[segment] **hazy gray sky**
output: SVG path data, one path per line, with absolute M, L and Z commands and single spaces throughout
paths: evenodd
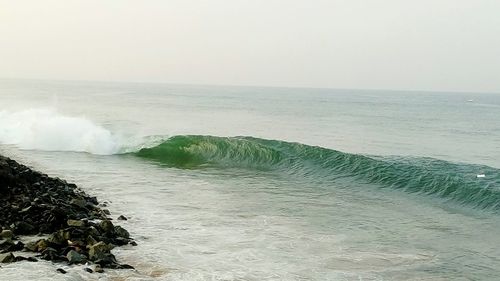
M 85 80 L 143 81 L 180 83 L 355 88 L 479 91 L 500 92 L 500 0 L 218 0 L 10 0 L 0 0 L 0 77 Z

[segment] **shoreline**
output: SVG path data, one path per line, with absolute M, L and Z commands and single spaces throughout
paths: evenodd
M 104 272 L 103 268 L 122 269 L 134 269 L 131 265 L 119 263 L 111 252 L 113 248 L 129 244 L 133 246 L 137 245 L 126 229 L 112 223 L 108 210 L 100 208 L 96 197 L 89 196 L 74 184 L 61 179 L 52 177 L 34 170 L 12 159 L 0 155 L 0 264 L 20 261 L 35 262 L 39 259 L 51 261 L 55 263 L 76 264 L 86 264 L 86 272 Z M 36 235 L 40 237 L 25 244 L 19 240 L 21 236 Z M 30 257 L 23 257 L 19 252 L 30 253 Z M 126 220 L 125 216 L 120 216 L 117 220 Z M 63 269 L 58 268 L 57 272 L 66 273 Z

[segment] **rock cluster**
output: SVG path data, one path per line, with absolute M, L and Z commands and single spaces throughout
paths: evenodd
M 119 226 L 115 226 L 107 216 L 109 212 L 98 207 L 97 198 L 88 196 L 74 184 L 37 172 L 11 159 L 0 156 L 0 263 L 5 263 L 23 260 L 36 262 L 37 258 L 16 256 L 11 252 L 24 250 L 37 253 L 37 257 L 57 262 L 66 262 L 70 264 L 81 264 L 89 262 L 96 265 L 95 271 L 102 272 L 102 268 L 133 268 L 129 265 L 118 263 L 111 251 L 114 247 L 127 244 L 136 245 L 126 230 Z M 31 242 L 25 245 L 17 239 L 17 235 L 34 235 L 45 234 L 46 238 Z

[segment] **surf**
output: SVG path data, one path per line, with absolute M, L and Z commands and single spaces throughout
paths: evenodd
M 29 149 L 49 151 L 65 151 L 84 152 L 101 155 L 110 155 L 119 151 L 120 147 L 117 136 L 113 135 L 110 131 L 84 117 L 78 117 L 66 116 L 53 109 L 47 108 L 36 108 L 17 111 L 0 111 L 0 143 L 14 145 L 22 149 Z
M 348 153 L 326 148 L 297 143 L 248 137 L 224 137 L 193 135 L 174 136 L 155 146 L 141 149 L 132 155 L 150 160 L 169 167 L 194 169 L 207 167 L 224 168 L 240 168 L 273 171 L 299 177 L 334 182 L 341 179 L 349 178 L 360 183 L 374 184 L 381 188 L 388 188 L 442 198 L 446 200 L 482 209 L 500 210 L 500 170 L 486 166 L 451 162 L 430 158 L 387 156 L 371 156 Z
M 363 155 L 343 152 L 332 149 L 298 143 L 250 137 L 224 137 L 204 135 L 152 136 L 144 137 L 136 136 L 125 138 L 99 125 L 84 117 L 72 117 L 66 116 L 52 109 L 29 109 L 16 112 L 0 111 L 0 143 L 12 145 L 25 150 L 62 151 L 82 152 L 100 155 L 131 155 L 140 159 L 152 161 L 166 167 L 182 169 L 201 169 L 208 167 L 219 169 L 233 168 L 270 171 L 276 173 L 283 173 L 289 176 L 334 183 L 340 180 L 350 180 L 356 183 L 367 183 L 382 188 L 388 188 L 437 197 L 476 208 L 500 210 L 500 173 L 498 169 L 486 166 L 462 163 L 456 163 L 430 158 Z

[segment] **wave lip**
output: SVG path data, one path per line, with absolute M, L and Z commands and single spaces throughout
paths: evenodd
M 155 160 L 169 166 L 187 168 L 192 168 L 200 166 L 211 165 L 263 169 L 270 168 L 279 163 L 282 159 L 280 152 L 274 149 L 245 138 L 213 137 L 212 136 L 175 136 L 151 148 L 143 148 L 133 154 L 141 157 Z
M 347 153 L 319 147 L 274 140 L 268 140 L 250 137 L 181 136 L 175 136 L 153 147 L 141 149 L 133 154 L 140 157 L 156 161 L 164 165 L 181 168 L 193 168 L 206 166 L 243 168 L 265 170 L 271 170 L 286 173 L 292 176 L 310 177 L 333 182 L 347 178 L 360 183 L 368 183 L 375 184 L 382 188 L 400 189 L 410 193 L 420 193 L 471 206 L 476 208 L 500 210 L 500 170 L 486 166 L 455 163 L 429 158 L 391 157 L 373 157 Z M 484 177 L 477 177 L 478 174 L 484 174 Z

